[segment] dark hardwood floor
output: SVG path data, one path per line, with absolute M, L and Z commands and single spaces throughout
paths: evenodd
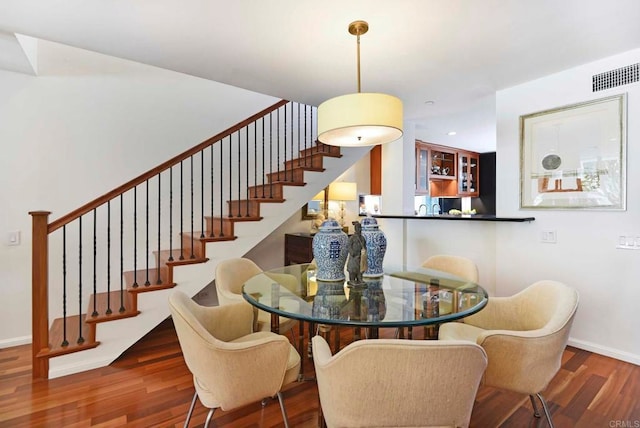
M 31 351 L 28 345 L 0 350 L 0 427 L 181 427 L 194 391 L 191 376 L 184 363 L 171 319 L 167 319 L 114 362 L 110 366 L 60 378 L 37 382 L 31 381 Z M 640 367 L 570 347 L 564 354 L 562 368 L 545 392 L 556 427 L 640 428 Z M 472 427 L 534 427 L 538 421 L 533 418 L 529 397 L 481 386 L 470 422 Z M 285 399 L 291 427 L 317 427 L 318 407 L 317 389 L 313 380 L 294 384 L 285 390 Z M 282 420 L 277 400 L 272 400 L 264 408 L 258 403 L 228 412 L 217 410 L 214 419 L 218 427 L 283 427 Z M 207 410 L 198 403 L 190 427 L 203 427 Z M 352 331 L 342 328 L 341 339 L 343 344 L 352 340 Z M 313 376 L 313 363 L 306 359 L 305 371 L 308 376 Z M 383 331 L 380 336 L 390 337 L 394 331 Z M 367 399 L 364 395 L 353 400 Z M 388 397 L 392 400 L 402 397 Z

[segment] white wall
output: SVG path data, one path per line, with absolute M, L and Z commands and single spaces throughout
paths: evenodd
M 640 364 L 640 333 L 637 310 L 640 299 L 640 251 L 615 249 L 619 235 L 640 235 L 640 84 L 636 83 L 595 93 L 591 92 L 591 75 L 636 63 L 640 57 L 640 48 L 504 90 L 497 93 L 497 213 L 503 216 L 536 216 L 532 227 L 521 227 L 517 225 L 496 228 L 496 290 L 499 295 L 511 295 L 533 282 L 542 279 L 554 279 L 562 281 L 578 289 L 580 293 L 580 305 L 571 334 L 571 344 L 596 352 Z M 564 210 L 519 210 L 519 116 L 552 108 L 605 97 L 624 92 L 628 93 L 627 152 L 627 211 L 621 212 Z M 556 230 L 557 244 L 540 243 L 540 233 L 544 230 Z
M 640 251 L 615 249 L 620 235 L 640 236 L 640 125 L 640 83 L 592 94 L 591 89 L 591 75 L 639 62 L 640 53 L 638 49 L 501 91 L 496 94 L 497 120 L 497 214 L 506 217 L 535 217 L 535 221 L 520 223 L 384 219 L 378 221 L 388 240 L 384 269 L 388 271 L 414 266 L 433 254 L 459 254 L 475 260 L 480 270 L 480 282 L 492 296 L 510 296 L 539 279 L 552 279 L 562 281 L 579 290 L 581 300 L 570 338 L 571 345 L 640 365 L 640 330 L 636 315 L 640 294 Z M 622 93 L 628 93 L 627 154 L 627 210 L 623 212 L 560 210 L 519 210 L 519 116 L 552 108 Z M 402 214 L 400 207 L 406 199 L 413 198 L 413 182 L 408 183 L 407 174 L 413 178 L 413 163 L 400 161 L 413 155 L 414 146 L 405 127 L 406 139 L 402 145 L 386 145 L 383 154 L 384 171 L 398 171 L 399 165 L 404 165 L 403 174 L 383 174 L 383 201 L 393 199 L 398 205 L 387 212 L 389 205 L 384 205 L 384 214 Z M 540 235 L 542 230 L 556 230 L 557 244 L 540 243 Z
M 48 42 L 39 41 L 39 76 L 0 71 L 0 205 L 0 293 L 5 303 L 0 314 L 0 347 L 29 342 L 31 330 L 31 219 L 27 212 L 35 210 L 52 211 L 51 221 L 59 217 L 270 105 L 276 102 L 274 98 L 198 78 Z M 21 231 L 22 245 L 9 247 L 5 244 L 8 231 Z

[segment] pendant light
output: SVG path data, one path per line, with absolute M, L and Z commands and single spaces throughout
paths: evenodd
M 368 23 L 360 20 L 351 23 L 348 28 L 349 33 L 357 36 L 357 93 L 349 94 L 336 97 L 323 102 L 318 108 L 318 140 L 322 143 L 335 146 L 371 146 L 388 143 L 399 139 L 403 134 L 403 111 L 401 99 L 390 95 L 379 93 L 361 93 L 360 66 L 360 36 L 368 31 Z

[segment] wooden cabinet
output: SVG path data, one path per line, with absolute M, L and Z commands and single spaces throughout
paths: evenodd
M 284 263 L 285 265 L 308 263 L 313 259 L 313 252 L 312 247 L 313 235 L 306 233 L 295 233 L 293 234 L 285 234 L 285 246 Z
M 416 159 L 415 194 L 432 194 L 433 180 L 455 180 L 456 176 L 456 154 L 455 150 L 441 146 L 433 145 L 416 140 Z M 450 185 L 446 184 L 437 187 L 447 187 Z
M 475 197 L 479 196 L 479 154 L 474 152 L 458 151 L 458 196 L 470 196 Z
M 430 144 L 416 139 L 415 154 L 416 152 L 415 194 L 419 195 L 425 194 L 434 197 L 456 197 L 479 196 L 479 154 L 467 151 L 462 151 L 449 147 Z

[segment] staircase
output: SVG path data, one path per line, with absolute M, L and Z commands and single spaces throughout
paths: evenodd
M 49 224 L 47 211 L 32 212 L 33 226 L 33 378 L 56 377 L 107 365 L 169 315 L 166 303 L 171 288 L 178 286 L 189 295 L 194 295 L 214 279 L 215 266 L 222 259 L 242 256 L 267 236 L 314 195 L 366 153 L 367 149 L 350 149 L 346 156 L 338 148 L 315 143 L 314 107 L 282 101 Z

